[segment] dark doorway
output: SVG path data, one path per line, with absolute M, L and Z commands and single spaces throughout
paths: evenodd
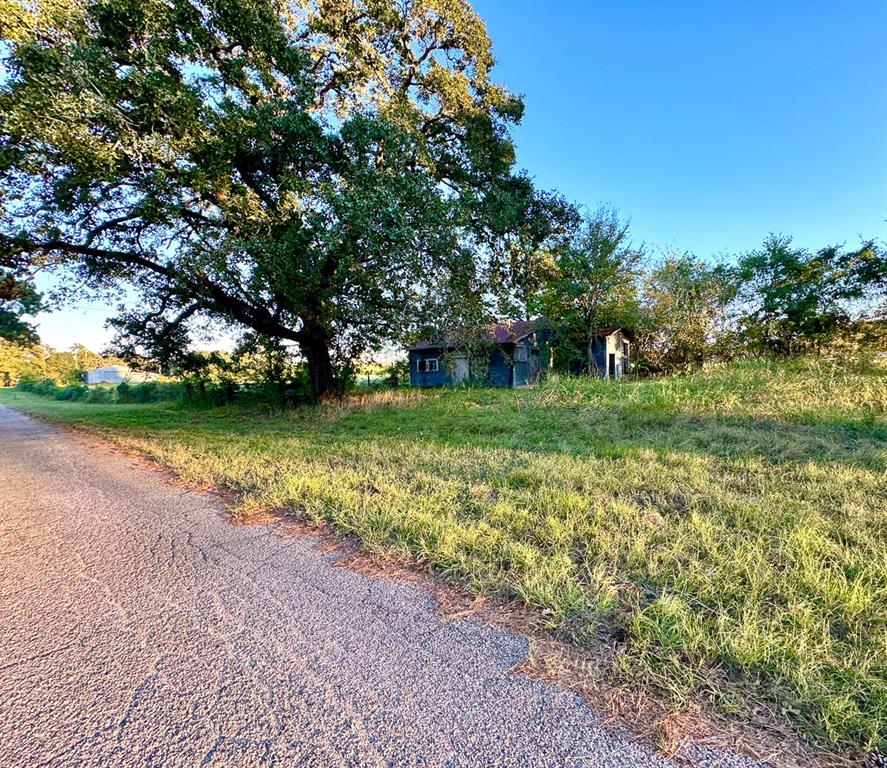
M 610 353 L 608 357 L 609 357 L 608 364 L 609 378 L 616 378 L 616 366 L 615 353 Z

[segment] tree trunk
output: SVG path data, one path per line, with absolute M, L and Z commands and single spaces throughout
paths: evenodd
M 327 335 L 323 329 L 313 324 L 304 323 L 303 328 L 304 337 L 300 343 L 302 353 L 306 359 L 313 398 L 317 400 L 325 396 L 341 394 L 339 384 L 336 379 L 329 351 Z
M 599 372 L 597 364 L 594 358 L 594 347 L 596 339 L 596 334 L 597 328 L 595 318 L 591 317 L 587 322 L 588 333 L 587 352 L 587 370 L 590 375 L 595 375 Z

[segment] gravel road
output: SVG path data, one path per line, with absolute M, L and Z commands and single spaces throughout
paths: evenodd
M 213 496 L 184 492 L 156 472 L 84 439 L 54 430 L 0 405 L 0 763 L 4 768 L 50 766 L 581 766 L 640 768 L 673 765 L 600 722 L 582 702 L 564 690 L 507 672 L 528 652 L 525 641 L 469 620 L 443 621 L 434 615 L 431 598 L 414 586 L 370 578 L 335 566 L 310 537 L 281 536 L 274 526 L 235 526 L 225 520 L 221 502 Z M 734 756 L 697 750 L 694 758 L 700 766 L 751 766 Z

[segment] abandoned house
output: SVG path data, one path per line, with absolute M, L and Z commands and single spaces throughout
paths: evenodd
M 537 380 L 542 372 L 548 368 L 549 356 L 545 340 L 545 332 L 532 321 L 518 321 L 511 323 L 496 324 L 488 329 L 489 353 L 482 361 L 471 360 L 457 349 L 456 345 L 445 341 L 422 341 L 409 349 L 410 381 L 411 386 L 426 387 L 458 384 L 469 381 L 482 382 L 488 385 L 515 388 L 529 385 Z
M 488 329 L 489 353 L 481 360 L 471 360 L 452 343 L 444 341 L 422 341 L 409 348 L 410 384 L 416 387 L 456 385 L 470 380 L 492 386 L 515 388 L 534 384 L 550 367 L 551 351 L 549 345 L 550 331 L 543 321 L 518 321 L 494 325 Z M 630 348 L 634 338 L 625 328 L 607 327 L 598 330 L 592 343 L 590 358 L 583 356 L 569 361 L 569 370 L 576 374 L 587 373 L 609 379 L 620 379 L 630 371 Z

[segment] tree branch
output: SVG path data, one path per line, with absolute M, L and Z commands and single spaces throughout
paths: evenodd
M 125 251 L 103 249 L 57 240 L 42 242 L 31 242 L 17 245 L 21 249 L 29 252 L 44 251 L 57 251 L 139 267 L 165 278 L 172 283 L 183 285 L 187 294 L 194 298 L 203 300 L 205 308 L 212 309 L 237 321 L 260 333 L 300 343 L 304 340 L 305 335 L 280 322 L 271 312 L 232 295 L 205 277 L 185 274 L 141 255 Z

